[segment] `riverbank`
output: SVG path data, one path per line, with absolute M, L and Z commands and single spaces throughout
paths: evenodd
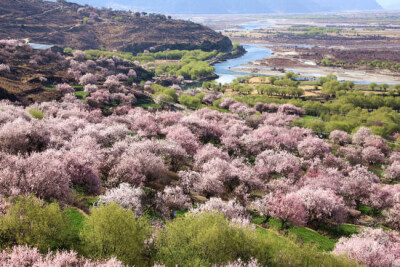
M 284 71 L 292 71 L 298 74 L 300 79 L 317 79 L 322 76 L 333 74 L 337 76 L 339 80 L 352 81 L 359 83 L 372 83 L 370 82 L 395 84 L 400 82 L 400 75 L 387 70 L 376 71 L 356 70 L 351 70 L 334 67 L 325 67 L 317 65 L 314 61 L 302 59 L 298 53 L 292 47 L 272 46 L 264 44 L 244 44 L 247 53 L 238 58 L 226 60 L 226 61 L 214 64 L 215 72 L 219 77 L 216 81 L 219 83 L 230 83 L 239 76 L 246 76 L 251 74 L 255 75 L 276 76 L 284 75 Z
M 293 48 L 277 46 L 275 47 L 268 46 L 266 49 L 272 50 L 271 56 L 263 59 L 251 62 L 233 70 L 240 73 L 253 74 L 272 76 L 273 75 L 283 75 L 282 68 L 286 71 L 292 71 L 299 74 L 299 78 L 309 79 L 313 79 L 331 74 L 333 74 L 337 76 L 339 80 L 354 81 L 360 83 L 368 83 L 372 82 L 383 83 L 400 83 L 400 74 L 392 72 L 388 70 L 378 70 L 369 71 L 367 70 L 345 69 L 337 67 L 326 67 L 317 65 L 314 61 L 310 60 L 302 59 L 301 55 Z
M 219 77 L 216 81 L 221 84 L 230 83 L 234 80 L 239 76 L 247 75 L 246 71 L 242 73 L 234 70 L 237 68 L 240 68 L 242 65 L 264 59 L 270 56 L 272 52 L 264 47 L 256 45 L 242 44 L 242 45 L 247 52 L 240 57 L 239 57 L 214 64 L 215 72 Z

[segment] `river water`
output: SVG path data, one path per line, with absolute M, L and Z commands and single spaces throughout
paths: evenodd
M 239 76 L 247 76 L 250 74 L 236 71 L 233 71 L 233 69 L 238 68 L 250 68 L 252 67 L 241 66 L 248 63 L 263 59 L 268 57 L 272 55 L 272 51 L 264 45 L 259 45 L 241 44 L 246 49 L 247 53 L 238 58 L 228 60 L 214 65 L 215 69 L 215 73 L 220 77 L 216 81 L 222 84 L 230 83 Z M 303 75 L 319 78 L 321 75 L 313 73 L 306 73 L 302 72 Z M 368 84 L 372 81 L 354 81 L 355 83 L 360 84 Z M 295 69 L 286 69 L 287 71 L 291 71 L 297 73 L 301 73 Z M 257 66 L 258 69 L 262 69 L 263 67 Z M 270 67 L 264 67 L 266 68 L 270 69 Z
M 249 73 L 243 73 L 231 70 L 242 66 L 241 65 L 255 61 L 263 59 L 272 55 L 272 51 L 269 49 L 261 46 L 255 45 L 242 44 L 245 49 L 246 49 L 247 53 L 242 56 L 238 58 L 228 60 L 214 65 L 215 69 L 215 73 L 220 77 L 216 81 L 223 84 L 230 83 L 239 76 L 247 76 Z

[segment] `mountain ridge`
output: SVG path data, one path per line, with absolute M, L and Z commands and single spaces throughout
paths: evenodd
M 239 0 L 206 0 L 198 1 L 176 0 L 155 0 L 151 1 L 145 0 L 137 0 L 133 1 L 127 0 L 73 0 L 81 4 L 90 4 L 103 7 L 118 7 L 133 10 L 153 12 L 158 12 L 172 14 L 216 14 L 273 13 L 306 13 L 319 12 L 342 11 L 353 11 L 372 10 L 383 9 L 375 0 L 338 0 L 334 1 L 328 0 L 252 0 L 245 1 Z

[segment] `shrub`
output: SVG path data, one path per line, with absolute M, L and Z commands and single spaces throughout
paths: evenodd
M 44 255 L 40 254 L 37 248 L 30 248 L 27 246 L 15 246 L 11 249 L 5 250 L 2 252 L 0 252 L 0 265 L 5 267 L 22 266 L 57 266 L 92 267 L 123 267 L 122 263 L 114 259 L 111 259 L 103 262 L 97 261 L 92 261 L 88 259 L 78 257 L 77 253 L 72 251 L 69 252 L 65 251 L 58 251 L 55 253 L 50 252 Z
M 70 191 L 69 186 L 70 180 L 65 170 L 65 166 L 58 155 L 53 151 L 49 150 L 41 153 L 34 153 L 28 157 L 18 156 L 10 156 L 0 157 L 0 193 L 9 196 L 28 194 L 34 194 L 39 197 L 49 200 L 67 200 Z
M 167 134 L 166 138 L 175 142 L 183 147 L 189 155 L 194 155 L 200 146 L 200 144 L 198 139 L 188 128 L 178 125 L 180 126 L 173 126 L 168 128 L 167 130 Z
M 40 122 L 28 122 L 24 120 L 19 118 L 11 122 L 5 123 L 0 129 L 0 149 L 5 152 L 15 154 L 22 153 L 31 153 L 37 151 L 42 151 L 46 149 L 50 142 L 51 137 L 49 132 L 44 123 Z
M 184 94 L 185 95 L 181 95 L 178 100 L 180 104 L 184 105 L 192 109 L 197 109 L 201 107 L 201 101 L 199 98 L 192 96 Z
M 119 204 L 124 208 L 130 208 L 139 216 L 142 212 L 142 206 L 141 199 L 144 194 L 143 190 L 139 188 L 131 186 L 125 183 L 121 183 L 119 187 L 108 189 L 106 190 L 105 194 L 99 197 L 99 204 L 105 204 L 114 202 Z
M 351 143 L 351 136 L 346 132 L 339 130 L 335 130 L 331 132 L 329 138 L 334 144 L 337 144 L 342 145 Z
M 101 206 L 92 209 L 84 227 L 82 234 L 83 241 L 86 247 L 85 249 L 88 256 L 101 259 L 105 258 L 116 257 L 125 264 L 142 266 L 144 260 L 143 256 L 146 248 L 145 241 L 149 234 L 149 226 L 147 221 L 142 218 L 136 219 L 136 215 L 130 210 L 126 210 L 115 203 L 112 203 Z
M 96 75 L 89 73 L 88 73 L 84 75 L 80 78 L 79 83 L 82 85 L 96 84 L 97 83 L 97 79 Z
M 359 145 L 363 145 L 365 141 L 366 138 L 372 135 L 372 133 L 370 129 L 365 127 L 360 127 L 357 132 L 353 135 L 353 143 Z
M 300 155 L 307 159 L 310 159 L 318 156 L 321 157 L 330 152 L 331 148 L 329 145 L 322 140 L 318 138 L 314 137 L 308 137 L 299 143 L 298 148 Z
M 29 109 L 28 112 L 33 118 L 40 120 L 44 118 L 44 113 L 42 111 L 35 109 Z
M 385 174 L 385 178 L 393 181 L 394 180 L 399 180 L 400 178 L 400 163 L 399 161 L 395 161 L 387 167 Z
M 367 147 L 363 149 L 362 153 L 362 157 L 364 161 L 370 164 L 376 164 L 383 163 L 385 159 L 385 157 L 384 155 L 378 148 L 374 147 L 370 146 L 372 147 Z
M 190 198 L 186 195 L 181 187 L 177 186 L 173 187 L 168 185 L 163 192 L 158 192 L 156 199 L 156 206 L 165 217 L 173 217 L 173 214 L 170 213 L 176 210 L 183 210 L 191 206 Z
M 397 264 L 400 250 L 400 238 L 398 233 L 385 231 L 381 229 L 373 229 L 367 228 L 361 233 L 348 238 L 341 238 L 335 247 L 334 254 L 339 255 L 346 255 L 353 259 L 358 261 L 368 267 L 385 267 L 394 266 Z
M 219 213 L 198 213 L 194 214 L 190 214 L 184 217 L 177 218 L 166 226 L 157 237 L 156 244 L 158 250 L 157 259 L 160 263 L 169 266 L 181 265 L 182 266 L 211 266 L 214 264 L 225 264 L 230 261 L 234 261 L 239 258 L 246 262 L 251 260 L 252 257 L 259 259 L 266 260 L 265 248 L 255 232 L 245 227 L 240 227 L 233 225 Z
M 63 84 L 59 84 L 56 86 L 56 90 L 60 92 L 65 94 L 69 93 L 73 93 L 75 92 L 74 88 L 69 85 L 65 83 Z
M 33 246 L 38 248 L 42 252 L 46 252 L 50 249 L 60 248 L 65 246 L 67 243 L 64 236 L 67 224 L 66 220 L 63 216 L 61 211 L 59 205 L 54 203 L 50 204 L 46 204 L 42 201 L 30 196 L 28 197 L 18 197 L 10 206 L 4 216 L 0 216 L 0 247 L 4 249 L 5 247 L 16 244 Z
M 208 211 L 206 212 L 215 211 L 220 212 L 228 219 L 236 223 L 239 223 L 245 225 L 250 225 L 250 219 L 245 207 L 241 205 L 234 200 L 230 200 L 229 202 L 225 202 L 219 198 L 210 198 L 210 200 L 194 209 L 190 211 L 195 213 Z

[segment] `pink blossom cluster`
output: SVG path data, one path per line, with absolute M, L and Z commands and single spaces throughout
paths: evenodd
M 333 253 L 337 255 L 346 255 L 355 260 L 369 267 L 382 267 L 397 266 L 400 258 L 400 238 L 397 232 L 385 231 L 381 229 L 373 229 L 367 228 L 360 233 L 349 238 L 341 238 L 336 245 Z
M 339 130 L 335 130 L 330 133 L 329 138 L 334 144 L 343 145 L 351 143 L 351 137 L 347 132 Z
M 5 64 L 0 64 L 0 73 L 10 73 L 10 69 L 9 65 Z
M 245 208 L 239 203 L 234 200 L 230 200 L 227 202 L 225 202 L 219 198 L 210 198 L 207 202 L 199 206 L 195 209 L 192 209 L 191 212 L 195 213 L 199 212 L 210 211 L 221 212 L 224 216 L 230 220 L 235 223 L 239 223 L 245 225 L 250 225 L 250 218 L 248 213 Z
M 73 93 L 75 92 L 75 89 L 71 86 L 69 84 L 63 83 L 64 84 L 59 84 L 56 86 L 56 90 L 64 94 Z
M 184 193 L 182 188 L 178 186 L 172 187 L 174 186 L 167 186 L 162 192 L 158 192 L 156 198 L 156 203 L 157 207 L 161 212 L 164 216 L 168 217 L 169 216 L 171 211 L 179 210 L 183 210 L 188 208 L 192 205 L 191 204 L 190 198 L 186 195 Z
M 40 254 L 36 248 L 30 248 L 26 246 L 14 246 L 13 248 L 0 252 L 0 265 L 4 267 L 25 266 L 35 266 L 39 267 L 54 266 L 65 266 L 88 267 L 121 267 L 124 265 L 116 259 L 112 259 L 105 261 L 94 261 L 87 259 L 79 257 L 76 252 L 70 251 L 58 251 L 54 253 L 50 252 L 45 255 Z
M 99 204 L 105 204 L 114 202 L 117 203 L 123 207 L 132 209 L 137 215 L 141 215 L 142 211 L 142 199 L 145 193 L 140 188 L 132 186 L 126 183 L 121 183 L 118 187 L 107 189 L 105 193 L 99 197 Z

